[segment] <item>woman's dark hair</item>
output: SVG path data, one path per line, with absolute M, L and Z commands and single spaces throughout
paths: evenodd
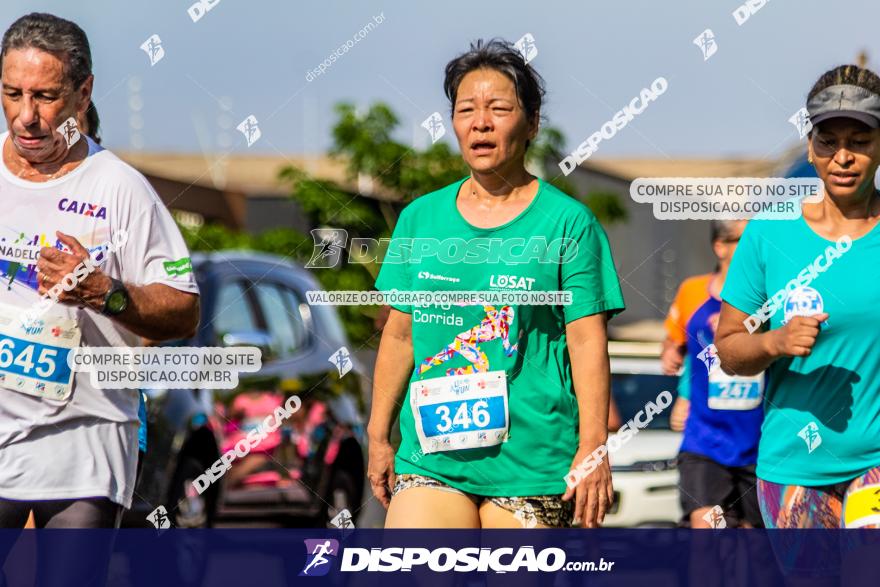
M 100 119 L 96 108 L 93 102 L 90 101 L 85 117 L 85 121 L 88 128 L 86 133 L 96 144 L 101 144 L 100 131 Z
M 880 96 L 880 76 L 867 68 L 863 68 L 853 64 L 839 66 L 824 73 L 814 84 L 808 95 L 808 101 L 826 88 L 836 85 L 852 85 L 860 87 Z
M 807 102 L 820 92 L 831 86 L 840 85 L 852 85 L 857 86 L 875 94 L 880 95 L 880 76 L 869 69 L 852 64 L 836 67 L 822 74 L 814 84 L 807 97 Z
M 513 82 L 518 99 L 529 121 L 535 121 L 540 115 L 545 90 L 543 78 L 529 65 L 525 61 L 522 55 L 513 44 L 502 39 L 492 39 L 487 42 L 480 39 L 471 43 L 469 51 L 450 61 L 445 68 L 444 91 L 450 102 L 450 107 L 453 111 L 459 86 L 464 76 L 475 70 L 482 69 L 495 70 L 505 75 Z
M 47 13 L 31 13 L 16 20 L 5 32 L 0 47 L 0 69 L 4 57 L 11 50 L 34 48 L 54 55 L 64 63 L 64 73 L 75 88 L 79 88 L 92 73 L 92 62 L 89 43 L 86 34 L 79 26 L 72 22 Z

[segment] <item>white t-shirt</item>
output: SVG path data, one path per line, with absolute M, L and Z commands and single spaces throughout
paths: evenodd
M 162 283 L 179 290 L 198 294 L 197 284 L 187 262 L 189 252 L 172 217 L 152 187 L 140 173 L 108 151 L 89 141 L 89 155 L 75 170 L 48 182 L 31 182 L 14 176 L 0 159 L 0 304 L 7 310 L 33 308 L 38 302 L 35 246 L 53 246 L 67 250 L 56 237 L 56 230 L 72 236 L 101 260 L 99 267 L 108 275 L 132 285 Z M 72 394 L 64 401 L 14 391 L 16 375 L 3 368 L 0 360 L 0 498 L 30 500 L 105 497 L 128 508 L 133 496 L 137 452 L 138 390 L 95 390 L 85 372 L 74 373 Z M 87 307 L 55 304 L 43 315 L 47 323 L 58 317 L 76 320 L 81 330 L 80 346 L 141 346 L 140 337 L 111 319 Z M 109 253 L 100 249 L 118 235 L 121 228 L 128 236 L 119 250 Z M 0 146 L 5 144 L 9 133 L 0 134 Z M 0 344 L 6 337 L 0 322 Z

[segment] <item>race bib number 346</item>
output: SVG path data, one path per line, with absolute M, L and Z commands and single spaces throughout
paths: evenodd
M 423 453 L 429 453 L 492 446 L 506 441 L 508 429 L 508 409 L 506 375 L 504 371 L 491 371 L 486 373 L 441 377 L 415 382 L 410 385 L 410 402 L 416 424 L 416 428 Z

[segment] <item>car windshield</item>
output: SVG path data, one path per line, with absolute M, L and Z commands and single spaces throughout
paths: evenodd
M 649 374 L 612 374 L 612 395 L 620 414 L 621 423 L 625 423 L 631 419 L 640 411 L 645 409 L 646 404 L 650 401 L 656 403 L 657 396 L 663 391 L 670 391 L 675 398 L 677 394 L 678 376 L 672 376 Z M 646 429 L 669 429 L 671 406 L 655 415 Z M 644 422 L 644 417 L 640 418 Z

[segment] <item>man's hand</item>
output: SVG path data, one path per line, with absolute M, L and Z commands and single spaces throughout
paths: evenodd
M 603 523 L 605 515 L 613 503 L 613 489 L 610 465 L 606 454 L 595 469 L 578 482 L 575 488 L 568 488 L 562 498 L 565 501 L 575 498 L 574 526 L 580 525 L 585 528 L 596 528 Z M 590 457 L 596 447 L 582 445 L 578 450 L 572 463 L 571 470 L 575 470 L 584 460 Z
M 677 432 L 681 432 L 684 430 L 689 413 L 690 405 L 689 400 L 679 396 L 676 400 L 673 406 L 670 417 L 670 430 Z
M 96 265 L 92 264 L 88 250 L 76 239 L 59 231 L 55 233 L 59 240 L 69 248 L 71 252 L 67 253 L 51 247 L 42 247 L 37 263 L 38 275 L 38 293 L 43 296 L 53 289 L 53 299 L 58 302 L 72 305 L 77 304 L 86 304 L 98 310 L 102 310 L 105 293 L 110 289 L 110 279 Z M 65 287 L 71 288 L 65 292 Z
M 668 339 L 664 342 L 661 357 L 661 369 L 665 375 L 677 375 L 683 364 L 684 354 L 683 347 L 678 345 Z
M 778 357 L 788 357 L 809 356 L 815 343 L 820 330 L 821 323 L 828 319 L 829 313 L 821 313 L 810 317 L 796 316 L 783 326 L 769 332 L 770 336 L 767 337 L 770 355 Z

